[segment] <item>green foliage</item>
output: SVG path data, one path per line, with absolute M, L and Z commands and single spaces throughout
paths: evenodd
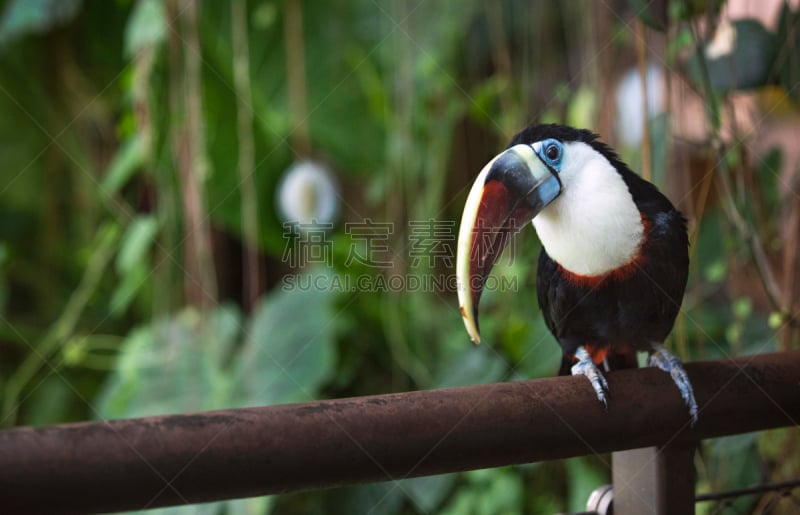
M 158 222 L 153 215 L 144 215 L 137 217 L 131 222 L 122 238 L 116 260 L 116 270 L 122 280 L 111 297 L 111 313 L 118 314 L 124 312 L 141 286 L 146 282 L 150 270 L 146 259 L 157 235 L 158 227 Z
M 532 230 L 519 234 L 495 268 L 494 277 L 514 280 L 511 289 L 485 292 L 481 305 L 482 346 L 472 346 L 466 336 L 452 289 L 284 288 L 287 276 L 323 278 L 323 282 L 452 275 L 451 262 L 414 262 L 409 222 L 429 219 L 457 223 L 470 181 L 513 132 L 531 120 L 563 122 L 599 129 L 608 112 L 605 51 L 632 63 L 636 45 L 630 24 L 604 8 L 610 39 L 596 42 L 595 10 L 567 3 L 448 1 L 302 1 L 302 61 L 287 54 L 287 1 L 248 0 L 245 26 L 232 26 L 231 2 L 201 2 L 196 24 L 186 16 L 188 3 L 156 0 L 8 0 L 3 4 L 0 31 L 0 141 L 5 165 L 0 190 L 0 426 L 161 414 L 553 376 L 562 358 L 536 307 L 535 258 L 540 248 Z M 751 234 L 761 237 L 769 250 L 781 248 L 779 220 L 787 214 L 779 173 L 787 157 L 777 150 L 766 155 L 749 176 L 746 148 L 714 142 L 697 151 L 736 180 L 731 202 L 751 231 L 743 234 L 716 188 L 696 228 L 691 285 L 675 340 L 684 341 L 686 357 L 706 359 L 778 349 L 777 333 L 789 319 L 784 306 L 766 306 L 752 286 L 731 287 L 740 269 L 752 261 Z M 215 513 L 534 513 L 582 510 L 589 492 L 609 479 L 599 457 L 532 466 L 503 468 L 168 510 Z M 712 53 L 691 25 L 701 17 L 716 18 L 724 2 L 628 0 L 632 13 L 667 36 L 666 62 L 689 70 L 708 109 L 706 121 L 718 132 L 729 93 L 778 84 L 797 101 L 800 42 L 796 29 L 798 12 L 784 6 L 774 33 L 750 19 L 733 22 L 734 45 L 726 52 Z M 323 236 L 330 245 L 330 258 L 298 270 L 287 263 L 289 239 L 275 208 L 276 185 L 294 161 L 311 156 L 330 166 L 339 180 L 342 221 Z M 244 129 L 253 132 L 252 182 L 259 204 L 257 250 L 263 268 L 258 301 L 241 308 L 243 227 L 242 180 L 237 172 Z M 715 490 L 759 480 L 758 437 L 737 437 L 704 445 L 700 487 Z M 656 184 L 693 184 L 690 172 L 672 162 L 671 112 L 650 119 L 651 170 Z M 393 224 L 383 266 L 348 261 L 357 245 L 344 224 L 369 219 Z M 191 305 L 186 293 L 198 280 L 188 263 L 207 250 L 220 295 L 207 288 L 208 305 Z M 233 63 L 248 65 L 252 124 L 239 125 Z M 190 124 L 190 77 L 199 81 L 198 124 Z M 198 247 L 192 213 L 208 228 L 209 248 Z M 237 31 L 245 32 L 250 55 L 234 54 L 232 40 Z M 635 170 L 645 154 L 638 149 L 620 149 Z M 291 89 L 286 76 L 300 69 L 305 90 Z M 200 148 L 185 134 L 200 127 Z M 196 78 L 188 65 L 192 55 L 200 60 Z M 298 96 L 306 103 L 305 112 L 292 112 Z M 187 46 L 196 33 L 200 53 Z
M 662 31 L 666 30 L 667 25 L 666 12 L 658 12 L 658 7 L 652 7 L 649 2 L 642 0 L 628 0 L 628 3 L 637 17 L 649 27 L 656 30 Z M 671 2 L 670 5 L 681 4 L 684 2 Z
M 465 474 L 468 486 L 458 491 L 440 513 L 451 515 L 461 514 L 476 515 L 505 514 L 520 513 L 522 506 L 524 487 L 520 476 L 514 473 L 513 469 L 502 469 L 472 471 Z
M 627 0 L 629 5 L 636 16 L 652 29 L 664 32 L 673 22 L 688 21 L 706 15 L 718 15 L 725 3 L 725 0 L 672 0 L 655 3 L 642 0 Z
M 752 485 L 762 482 L 761 472 L 757 465 L 760 461 L 757 444 L 760 433 L 748 433 L 718 438 L 704 442 L 702 451 L 707 457 L 704 461 L 704 467 L 698 471 L 700 491 L 723 491 L 741 487 L 741 485 Z M 732 500 L 731 507 L 738 512 L 752 512 L 758 500 L 758 497 L 747 496 Z M 707 509 L 709 513 L 714 513 L 714 503 L 704 503 L 702 507 Z
M 245 405 L 259 405 L 306 401 L 315 398 L 321 386 L 331 378 L 335 369 L 336 357 L 333 337 L 338 327 L 332 302 L 335 296 L 329 291 L 312 289 L 308 291 L 275 292 L 266 298 L 255 312 L 247 332 L 239 361 L 235 364 L 236 376 L 240 378 L 240 383 L 234 388 L 236 404 Z M 299 323 L 286 324 L 291 320 Z
M 100 185 L 102 193 L 108 196 L 114 196 L 127 183 L 144 163 L 144 158 L 141 138 L 134 135 L 122 143 L 117 153 L 112 160 Z
M 125 35 L 125 55 L 131 58 L 138 52 L 145 48 L 155 46 L 162 43 L 166 37 L 167 27 L 163 1 L 158 0 L 144 0 L 137 3 L 126 26 Z
M 800 19 L 800 9 L 792 11 L 788 2 L 784 2 L 782 6 L 778 24 L 777 40 L 781 45 L 778 51 L 775 65 L 779 72 L 780 83 L 796 103 L 800 102 L 800 92 L 796 86 L 800 81 L 800 34 L 797 29 Z
M 265 298 L 244 327 L 239 309 L 229 305 L 221 306 L 209 313 L 201 313 L 191 307 L 174 316 L 134 330 L 122 344 L 107 383 L 99 397 L 97 415 L 102 419 L 123 418 L 305 401 L 315 398 L 320 387 L 334 375 L 336 360 L 334 337 L 337 328 L 332 304 L 335 299 L 328 291 L 312 290 L 307 291 L 275 292 Z M 204 513 L 218 513 L 221 509 L 231 513 L 266 513 L 275 499 L 262 498 L 206 504 L 198 508 Z M 157 513 L 197 513 L 198 506 L 156 510 Z M 302 319 L 303 323 L 287 324 L 286 320 Z
M 696 54 L 687 63 L 689 74 L 697 84 L 702 84 L 702 74 L 707 73 L 714 90 L 721 92 L 752 89 L 764 86 L 771 82 L 777 48 L 776 38 L 757 20 L 749 19 L 742 19 L 720 28 L 718 37 L 712 42 L 706 45 L 700 50 L 706 54 L 705 72 L 702 67 Z
M 62 25 L 72 20 L 80 9 L 82 4 L 82 0 L 11 0 L 6 3 L 0 24 L 0 44 L 19 37 L 29 33 L 43 33 L 57 26 Z
M 0 316 L 4 316 L 9 295 L 8 288 L 6 268 L 8 259 L 8 245 L 4 242 L 0 242 Z
M 327 291 L 312 289 L 306 291 L 277 291 L 265 297 L 244 328 L 239 309 L 225 304 L 206 314 L 191 307 L 174 316 L 134 330 L 122 345 L 98 407 L 101 418 L 119 418 L 306 401 L 315 398 L 317 390 L 332 377 L 336 362 L 334 339 L 337 327 L 333 311 L 334 295 Z M 297 324 L 287 324 L 286 320 L 303 320 Z
M 567 471 L 570 482 L 568 486 L 569 490 L 569 501 L 568 506 L 570 512 L 579 512 L 585 510 L 588 497 L 587 493 L 604 484 L 609 483 L 609 474 L 607 469 L 604 473 L 597 469 L 591 457 L 579 457 L 566 460 Z

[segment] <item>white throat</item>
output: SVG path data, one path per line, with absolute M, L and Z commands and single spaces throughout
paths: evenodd
M 564 156 L 561 170 L 562 190 L 560 196 L 538 214 L 533 222 L 542 244 L 551 258 L 564 268 L 576 274 L 588 276 L 602 275 L 631 262 L 638 254 L 644 231 L 640 213 L 623 179 L 606 158 L 585 143 L 579 142 L 564 143 Z

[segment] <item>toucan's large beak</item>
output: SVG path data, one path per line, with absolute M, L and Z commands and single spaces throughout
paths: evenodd
M 457 288 L 461 314 L 470 337 L 476 343 L 480 343 L 478 324 L 478 304 L 484 285 L 493 265 L 512 236 L 560 194 L 561 186 L 558 176 L 541 161 L 530 145 L 518 144 L 508 149 L 491 160 L 479 174 L 470 191 L 463 212 L 458 240 L 457 261 Z

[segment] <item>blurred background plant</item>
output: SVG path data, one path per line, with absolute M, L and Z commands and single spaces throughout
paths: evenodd
M 690 218 L 693 263 L 689 289 L 671 343 L 687 359 L 711 359 L 797 348 L 800 343 L 800 146 L 800 9 L 797 1 L 687 0 L 584 2 L 374 0 L 234 0 L 227 2 L 160 0 L 6 0 L 0 3 L 0 142 L 5 163 L 0 193 L 0 427 L 150 415 L 549 376 L 556 372 L 560 356 L 536 308 L 534 278 L 538 243 L 532 230 L 521 233 L 495 276 L 509 278 L 507 290 L 484 294 L 482 330 L 489 344 L 472 348 L 461 325 L 451 280 L 457 224 L 469 184 L 484 164 L 528 121 L 557 122 L 592 128 L 672 198 Z M 610 461 L 606 455 L 555 462 L 208 505 L 189 511 L 268 513 L 536 513 L 582 510 L 590 490 L 610 480 Z M 697 457 L 699 492 L 800 477 L 800 445 L 797 428 L 706 441 Z M 698 510 L 747 512 L 774 501 L 768 496 L 741 498 L 729 506 L 698 504 Z

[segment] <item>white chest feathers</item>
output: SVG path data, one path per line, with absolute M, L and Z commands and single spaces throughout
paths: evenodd
M 542 244 L 551 258 L 564 268 L 576 274 L 588 276 L 602 275 L 631 262 L 638 254 L 644 232 L 641 216 L 623 179 L 606 158 L 585 143 L 579 142 L 564 143 L 564 153 L 560 176 L 562 187 L 561 195 L 539 213 L 533 222 Z

